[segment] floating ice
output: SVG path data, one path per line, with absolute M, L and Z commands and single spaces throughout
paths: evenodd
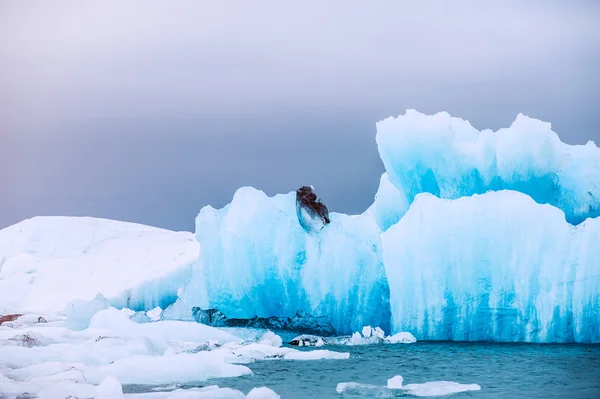
M 409 332 L 401 332 L 390 336 L 386 336 L 381 328 L 377 327 L 366 326 L 362 328 L 362 333 L 356 332 L 350 336 L 330 337 L 321 337 L 314 335 L 301 335 L 294 338 L 290 341 L 290 345 L 301 346 L 313 346 L 336 345 L 361 345 L 384 344 L 411 343 L 416 342 L 416 338 Z
M 260 344 L 270 345 L 276 347 L 280 347 L 282 344 L 282 338 L 279 336 L 270 331 L 266 331 L 258 340 Z
M 281 397 L 273 391 L 265 387 L 253 388 L 246 396 L 240 391 L 229 388 L 222 388 L 215 385 L 200 388 L 182 389 L 178 389 L 168 392 L 158 392 L 146 393 L 128 394 L 127 399 L 246 399 L 278 399 Z
M 477 391 L 482 388 L 476 384 L 461 384 L 456 382 L 446 381 L 428 382 L 421 384 L 413 384 L 403 385 L 403 378 L 400 376 L 396 376 L 388 380 L 386 387 L 352 382 L 339 383 L 335 390 L 340 394 L 379 397 L 414 396 L 418 397 L 441 396 L 470 391 Z
M 247 398 L 248 399 L 280 399 L 280 396 L 270 389 L 265 387 L 261 387 L 259 388 L 254 388 L 248 393 Z
M 152 321 L 156 321 L 160 319 L 161 317 L 162 309 L 159 307 L 155 307 L 155 308 L 147 312 L 146 313 L 147 317 Z
M 70 302 L 66 307 L 67 327 L 74 330 L 82 330 L 88 327 L 91 319 L 96 313 L 104 309 L 106 309 L 110 306 L 107 299 L 101 294 L 97 294 L 95 298 L 90 301 L 86 301 L 77 299 Z
M 111 376 L 108 376 L 98 385 L 94 399 L 123 399 L 124 397 L 121 384 L 117 379 Z
M 253 342 L 249 343 L 227 332 L 208 326 L 193 322 L 167 321 L 139 324 L 130 320 L 127 313 L 111 307 L 100 311 L 92 317 L 89 327 L 83 330 L 72 330 L 65 327 L 65 318 L 44 323 L 36 323 L 28 314 L 22 318 L 33 321 L 31 325 L 22 325 L 18 328 L 0 326 L 0 393 L 18 396 L 26 392 L 44 399 L 64 398 L 70 395 L 89 398 L 102 393 L 106 396 L 123 385 L 158 385 L 167 386 L 175 383 L 188 384 L 215 378 L 233 377 L 252 374 L 251 370 L 243 364 L 259 360 L 277 359 L 295 360 L 347 359 L 350 354 L 330 351 L 299 351 L 295 349 L 281 347 L 281 338 L 271 332 L 265 332 Z M 171 393 L 159 393 L 148 397 L 195 397 L 197 390 L 182 390 Z M 25 334 L 40 341 L 31 346 L 11 345 L 6 343 Z M 246 397 L 241 392 L 232 390 L 218 390 L 200 397 Z M 252 397 L 270 394 L 266 389 L 258 389 Z
M 546 342 L 600 342 L 599 314 L 600 270 L 600 151 L 592 142 L 580 147 L 562 144 L 547 124 L 520 115 L 511 127 L 497 132 L 475 130 L 468 123 L 444 113 L 428 116 L 409 110 L 405 115 L 378 123 L 377 144 L 386 169 L 373 205 L 361 215 L 352 216 L 330 213 L 331 223 L 308 235 L 299 223 L 293 192 L 268 198 L 262 191 L 247 187 L 237 190 L 231 203 L 220 210 L 205 206 L 196 217 L 196 236 L 126 223 L 88 218 L 33 218 L 0 231 L 0 289 L 0 313 L 55 314 L 74 300 L 90 301 L 100 292 L 112 306 L 146 312 L 160 306 L 162 319 L 194 320 L 194 309 L 217 309 L 231 319 L 290 320 L 297 314 L 309 315 L 312 320 L 328 320 L 332 336 L 352 334 L 367 325 L 378 326 L 387 334 L 408 331 L 420 339 L 441 339 Z M 82 308 L 80 321 L 70 316 L 74 328 L 85 328 L 88 313 Z M 159 352 L 172 345 L 158 342 Z M 188 348 L 190 342 L 180 342 L 178 348 Z

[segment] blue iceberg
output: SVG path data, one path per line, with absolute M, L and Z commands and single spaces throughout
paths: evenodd
M 299 222 L 293 193 L 268 197 L 261 191 L 248 187 L 237 190 L 231 203 L 222 209 L 203 207 L 196 220 L 196 236 L 201 248 L 194 284 L 203 288 L 186 289 L 179 301 L 218 309 L 229 317 L 243 318 L 277 316 L 291 317 L 299 311 L 318 317 L 326 315 L 338 333 L 350 333 L 368 325 L 380 325 L 388 334 L 407 330 L 420 339 L 546 342 L 600 342 L 600 152 L 593 142 L 581 147 L 563 144 L 548 124 L 519 115 L 509 129 L 477 131 L 466 121 L 441 113 L 431 116 L 408 110 L 404 115 L 377 123 L 377 144 L 386 169 L 373 205 L 361 215 L 330 214 L 331 222 L 316 233 L 308 235 Z

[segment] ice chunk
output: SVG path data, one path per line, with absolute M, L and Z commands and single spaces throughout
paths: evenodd
M 282 338 L 272 332 L 267 330 L 259 339 L 259 343 L 262 344 L 269 345 L 277 347 L 280 347 L 282 344 Z
M 404 115 L 377 122 L 377 138 L 378 149 L 391 183 L 405 195 L 409 205 L 418 193 L 430 193 L 443 198 L 455 199 L 464 196 L 507 189 L 523 192 L 539 203 L 552 205 L 562 210 L 568 222 L 578 224 L 587 218 L 600 216 L 600 150 L 591 142 L 583 146 L 573 146 L 563 143 L 551 129 L 550 124 L 519 114 L 511 126 L 495 132 L 488 130 L 478 131 L 467 122 L 443 112 L 430 116 L 408 109 Z M 397 210 L 401 211 L 405 206 L 405 201 L 399 201 Z M 398 216 L 390 211 L 391 223 Z
M 270 389 L 265 387 L 261 387 L 259 388 L 254 388 L 250 391 L 246 397 L 248 399 L 280 399 L 280 396 Z
M 117 379 L 111 376 L 107 376 L 98 386 L 96 392 L 95 399 L 123 399 L 124 397 L 121 384 Z
M 399 375 L 397 375 L 387 380 L 387 387 L 391 389 L 398 389 L 402 388 L 403 381 L 403 377 Z
M 477 391 L 482 388 L 476 384 L 462 384 L 455 382 L 448 381 L 428 382 L 421 384 L 413 384 L 403 385 L 403 378 L 399 375 L 387 380 L 387 388 L 392 389 L 403 389 L 408 395 L 417 396 L 440 396 L 463 392 L 470 391 Z
M 515 191 L 500 191 L 453 200 L 440 199 L 430 194 L 419 194 L 405 216 L 395 225 L 382 234 L 383 254 L 390 291 L 393 331 L 410 331 L 421 339 L 446 340 L 480 340 L 546 342 L 600 342 L 597 318 L 600 307 L 598 302 L 600 253 L 600 218 L 590 219 L 576 227 L 567 223 L 561 211 L 554 207 L 535 203 L 529 196 Z
M 137 323 L 148 323 L 152 321 L 150 317 L 145 313 L 147 312 L 139 311 L 140 312 L 135 312 L 129 319 Z
M 176 302 L 168 306 L 160 315 L 160 320 L 171 320 L 190 321 L 194 321 L 192 310 L 193 306 L 185 302 L 179 297 Z M 182 294 L 185 290 L 180 290 Z
M 123 313 L 129 317 L 133 316 L 133 315 L 137 313 L 133 310 L 126 308 L 122 308 L 121 311 Z
M 196 347 L 209 341 L 221 343 L 236 342 L 241 342 L 239 338 L 228 333 L 212 327 L 192 322 L 170 321 L 164 321 L 152 323 L 138 324 L 131 321 L 121 312 L 113 308 L 109 308 L 98 313 L 93 317 L 90 323 L 90 328 L 106 330 L 113 334 L 118 334 L 125 337 L 143 336 L 145 341 L 156 351 L 160 354 L 164 353 L 166 349 L 179 345 L 183 342 L 189 343 L 189 346 Z
M 215 352 L 200 352 L 196 353 L 182 353 L 166 356 L 136 356 L 117 360 L 107 365 L 91 366 L 85 369 L 85 379 L 92 383 L 98 383 L 108 376 L 114 376 L 124 384 L 157 384 L 184 383 L 222 377 L 235 377 L 253 373 L 245 366 L 225 363 L 223 356 Z
M 225 351 L 230 350 L 236 358 L 235 362 L 239 363 L 241 359 L 250 359 L 259 360 L 274 359 L 297 360 L 313 360 L 336 359 L 348 359 L 350 355 L 346 352 L 339 352 L 324 350 L 300 351 L 292 348 L 284 347 L 276 347 L 271 345 L 267 345 L 259 343 L 251 343 L 246 345 L 226 345 L 218 350 Z
M 285 354 L 284 358 L 287 360 L 315 360 L 328 359 L 335 360 L 348 359 L 350 356 L 350 354 L 346 352 L 337 352 L 326 350 L 314 350 L 310 351 L 291 351 Z
M 401 332 L 385 338 L 386 341 L 392 344 L 401 343 L 413 343 L 417 341 L 416 339 L 411 333 L 407 332 Z
M 313 346 L 336 345 L 362 345 L 383 344 L 412 343 L 416 342 L 416 338 L 407 332 L 398 333 L 392 336 L 386 336 L 381 328 L 377 327 L 366 326 L 362 328 L 362 333 L 356 332 L 350 336 L 328 337 L 321 337 L 313 335 L 303 335 L 297 336 L 290 341 L 290 345 L 297 346 Z
M 461 384 L 456 382 L 446 381 L 428 382 L 421 384 L 413 384 L 403 385 L 403 378 L 400 376 L 395 376 L 387 381 L 387 387 L 350 382 L 339 383 L 336 388 L 337 394 L 356 395 L 371 397 L 385 397 L 408 396 L 426 397 L 433 396 L 441 396 L 470 391 L 477 391 L 482 388 L 476 384 Z
M 151 321 L 155 321 L 159 320 L 161 316 L 162 310 L 160 307 L 155 307 L 155 308 L 146 312 L 147 316 Z
M 246 395 L 239 391 L 229 388 L 220 388 L 216 385 L 199 388 L 179 389 L 169 392 L 158 392 L 146 393 L 128 394 L 127 399 L 245 399 L 277 399 L 281 397 L 269 389 L 264 387 L 258 388 L 254 388 Z
M 110 307 L 108 300 L 101 294 L 97 294 L 95 298 L 90 301 L 78 300 L 74 300 L 69 303 L 66 308 L 66 326 L 74 330 L 81 330 L 86 329 L 89 325 L 91 319 L 97 312 Z
M 372 330 L 371 326 L 365 326 L 364 328 L 363 326 L 362 333 L 363 337 L 367 338 L 371 337 L 372 331 Z

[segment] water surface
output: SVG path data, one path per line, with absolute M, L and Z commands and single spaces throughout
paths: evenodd
M 248 392 L 252 387 L 266 386 L 274 390 L 284 399 L 328 398 L 359 397 L 336 394 L 336 387 L 339 382 L 355 382 L 377 385 L 386 385 L 387 379 L 397 375 L 403 375 L 405 384 L 445 380 L 468 384 L 473 383 L 481 385 L 481 390 L 444 396 L 450 398 L 600 398 L 600 345 L 550 344 L 515 344 L 436 342 L 418 342 L 406 345 L 387 345 L 326 347 L 332 350 L 349 352 L 351 356 L 346 360 L 303 361 L 258 361 L 249 365 L 255 375 L 215 381 L 220 387 L 229 387 Z

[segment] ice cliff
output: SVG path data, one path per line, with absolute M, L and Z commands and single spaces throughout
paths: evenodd
M 591 142 L 583 146 L 564 145 L 548 124 L 519 115 L 510 128 L 478 131 L 467 122 L 444 113 L 430 116 L 407 110 L 406 114 L 377 123 L 377 144 L 386 170 L 372 206 L 359 216 L 330 213 L 328 224 L 302 214 L 304 226 L 299 223 L 296 192 L 270 197 L 252 187 L 239 188 L 230 204 L 221 209 L 203 207 L 197 217 L 194 243 L 183 233 L 141 233 L 148 241 L 139 247 L 96 239 L 73 239 L 65 227 L 52 237 L 55 247 L 75 248 L 66 252 L 70 267 L 63 270 L 36 225 L 18 224 L 0 232 L 0 290 L 18 285 L 23 291 L 0 298 L 0 309 L 41 306 L 42 294 L 31 294 L 33 287 L 51 290 L 51 275 L 81 268 L 100 269 L 87 264 L 96 251 L 111 252 L 101 263 L 110 277 L 81 289 L 65 287 L 55 305 L 69 297 L 90 299 L 101 291 L 113 305 L 146 310 L 158 305 L 164 309 L 163 318 L 193 319 L 192 308 L 217 309 L 230 318 L 292 317 L 299 312 L 326 318 L 338 333 L 350 333 L 368 325 L 382 326 L 386 333 L 409 331 L 419 339 L 487 340 L 541 342 L 600 342 L 600 150 Z M 157 251 L 161 256 L 147 272 L 149 254 L 144 251 Z M 18 229 L 32 231 L 15 235 Z M 126 232 L 129 242 L 136 236 Z

